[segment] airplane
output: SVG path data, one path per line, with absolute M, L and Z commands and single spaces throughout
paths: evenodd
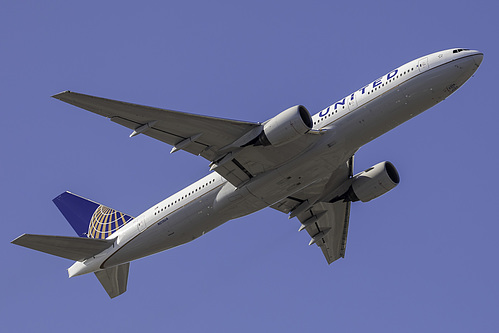
M 54 98 L 108 118 L 113 122 L 131 129 L 130 137 L 143 134 L 173 146 L 171 153 L 182 150 L 209 160 L 210 171 L 208 175 L 151 207 L 137 217 L 124 213 L 66 191 L 52 200 L 76 232 L 78 237 L 23 234 L 11 243 L 76 261 L 68 270 L 69 278 L 93 272 L 112 299 L 126 291 L 131 261 L 190 242 L 226 222 L 269 207 L 299 219 L 299 231 L 306 230 L 310 236 L 309 245 L 317 244 L 329 264 L 345 256 L 351 202 L 368 202 L 388 192 L 399 184 L 400 178 L 395 166 L 387 161 L 381 162 L 357 174 L 353 172 L 355 154 L 360 147 L 444 100 L 464 84 L 477 70 L 483 59 L 483 53 L 475 50 L 456 48 L 425 55 L 396 68 L 313 115 L 302 105 L 293 106 L 262 123 L 231 120 L 156 108 L 96 97 L 68 91 L 56 94 Z

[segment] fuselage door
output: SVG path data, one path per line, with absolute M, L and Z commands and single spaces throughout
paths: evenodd
M 353 109 L 357 108 L 357 98 L 356 93 L 354 93 L 346 98 L 347 100 L 348 107 L 350 111 L 355 110 Z
M 428 57 L 424 57 L 418 61 L 418 67 L 420 72 L 422 72 L 426 71 L 429 67 L 428 61 Z

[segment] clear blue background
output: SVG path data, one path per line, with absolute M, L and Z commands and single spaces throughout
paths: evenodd
M 497 4 L 492 1 L 421 1 L 410 2 L 392 1 L 337 2 L 333 1 L 159 1 L 141 2 L 123 1 L 1 1 L 0 20 L 1 186 L 2 228 L 0 250 L 2 266 L 0 308 L 1 331 L 83 331 L 254 332 L 367 332 L 496 332 L 499 326 L 498 241 L 497 113 L 498 43 Z M 67 90 L 182 111 L 250 121 L 264 121 L 294 104 L 304 104 L 313 114 L 396 67 L 426 54 L 453 47 L 475 48 L 485 53 L 484 61 L 475 76 L 446 101 L 362 148 L 357 154 L 356 172 L 385 159 L 394 162 L 402 177 L 401 184 L 393 191 L 367 204 L 353 204 L 346 257 L 328 266 L 318 247 L 308 245 L 309 235 L 297 232 L 299 222 L 270 209 L 228 223 L 192 243 L 132 263 L 127 293 L 111 301 L 93 274 L 68 279 L 66 270 L 72 262 L 9 244 L 22 233 L 75 235 L 51 200 L 66 189 L 133 215 L 137 214 L 208 173 L 208 161 L 184 152 L 169 155 L 171 147 L 144 136 L 128 138 L 130 131 L 103 118 L 50 98 L 53 94 Z

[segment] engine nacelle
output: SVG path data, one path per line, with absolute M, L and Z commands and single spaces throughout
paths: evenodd
M 384 194 L 393 189 L 400 181 L 399 175 L 396 169 L 392 163 L 386 161 L 377 164 L 374 166 L 354 176 L 354 180 L 346 196 L 348 201 L 358 201 L 367 202 Z
M 297 105 L 282 112 L 265 123 L 264 124 L 262 133 L 257 138 L 252 141 L 255 145 L 271 146 L 279 146 L 294 141 L 309 131 L 313 125 L 312 119 L 307 109 L 301 105 Z

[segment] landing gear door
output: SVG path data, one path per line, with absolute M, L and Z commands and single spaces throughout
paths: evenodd
M 422 72 L 426 71 L 429 67 L 428 61 L 428 57 L 423 57 L 425 58 L 419 59 L 418 64 L 419 71 Z

